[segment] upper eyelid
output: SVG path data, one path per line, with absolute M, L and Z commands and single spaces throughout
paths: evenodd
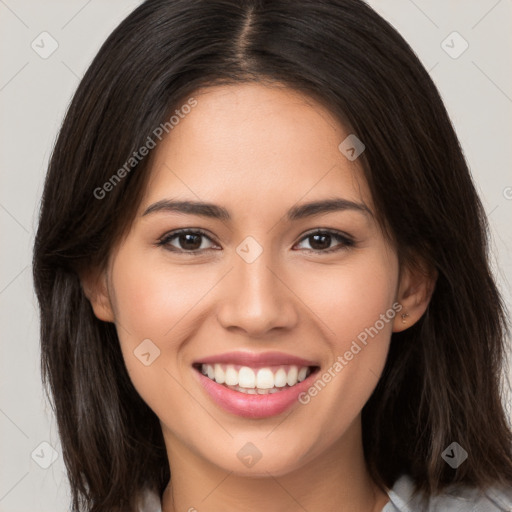
M 185 233 L 189 233 L 198 234 L 209 239 L 215 244 L 220 245 L 210 234 L 201 228 L 182 228 L 180 229 L 171 231 L 163 235 L 159 238 L 158 242 L 163 242 L 166 240 L 170 240 L 179 235 Z M 302 235 L 294 245 L 301 242 L 307 238 L 316 234 L 322 234 L 326 233 L 336 237 L 348 240 L 352 242 L 353 241 L 353 237 L 347 233 L 329 228 L 313 228 Z M 182 251 L 184 252 L 201 252 L 199 251 Z M 209 249 L 202 249 L 201 251 L 205 251 Z M 328 252 L 326 251 L 318 251 L 321 252 Z
M 204 237 L 210 239 L 214 243 L 218 244 L 213 236 L 206 231 L 200 228 L 183 228 L 174 230 L 167 232 L 161 236 L 157 241 L 160 242 L 170 239 L 169 240 L 181 234 L 187 234 L 191 233 L 194 234 L 198 234 Z

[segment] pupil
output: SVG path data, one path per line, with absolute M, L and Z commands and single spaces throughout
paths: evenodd
M 200 235 L 192 234 L 182 234 L 184 235 L 180 235 L 180 243 L 184 249 L 191 249 L 189 250 L 197 249 L 199 248 L 201 244 Z
M 193 234 L 184 234 L 179 236 L 180 243 L 184 249 L 194 250 L 200 248 L 201 242 L 201 235 Z M 330 247 L 331 237 L 329 234 L 316 234 L 309 237 L 314 241 L 310 244 L 315 250 L 319 250 L 326 249 Z
M 329 234 L 314 234 L 316 235 L 312 235 L 314 242 L 309 244 L 311 245 L 313 249 L 317 250 L 326 249 L 330 247 L 331 237 Z M 317 243 L 319 239 L 323 239 L 324 240 L 323 244 L 322 242 Z

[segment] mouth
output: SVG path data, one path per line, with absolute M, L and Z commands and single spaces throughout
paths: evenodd
M 234 352 L 197 361 L 192 365 L 197 379 L 209 398 L 217 405 L 229 413 L 248 418 L 263 418 L 280 414 L 298 402 L 298 396 L 311 385 L 315 374 L 320 371 L 320 366 L 313 361 L 309 361 L 289 355 L 277 353 L 255 354 L 244 352 Z
M 209 364 L 199 363 L 194 365 L 194 368 L 209 379 L 231 390 L 246 394 L 261 395 L 278 393 L 295 386 L 306 379 L 313 373 L 320 368 L 316 366 L 306 366 L 286 365 L 259 367 L 253 367 L 230 364 Z

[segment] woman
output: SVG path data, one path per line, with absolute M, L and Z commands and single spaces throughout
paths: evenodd
M 360 0 L 148 0 L 123 21 L 103 45 L 75 94 L 54 149 L 45 186 L 34 256 L 34 278 L 41 310 L 42 370 L 53 398 L 75 510 L 148 512 L 264 510 L 404 511 L 409 510 L 508 510 L 512 505 L 511 433 L 500 397 L 499 379 L 504 355 L 505 313 L 487 261 L 485 216 L 455 134 L 437 90 L 411 49 L 392 27 Z

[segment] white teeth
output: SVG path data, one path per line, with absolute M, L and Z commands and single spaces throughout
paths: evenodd
M 258 370 L 256 380 L 256 387 L 260 389 L 270 389 L 274 387 L 274 375 L 272 371 L 268 368 L 262 368 Z
M 276 373 L 274 377 L 274 385 L 279 388 L 287 385 L 287 374 L 285 370 L 281 368 L 276 372 Z
M 238 385 L 238 373 L 234 368 L 232 365 L 229 365 L 226 370 L 225 375 L 225 383 L 228 385 Z
M 259 395 L 271 394 L 282 391 L 282 389 L 274 388 L 266 390 L 265 389 L 245 388 L 238 386 L 228 386 L 229 389 L 247 394 L 261 394 Z
M 299 370 L 297 380 L 298 378 L 298 382 L 302 382 L 306 378 L 308 370 L 308 368 L 307 367 L 303 367 Z
M 306 379 L 310 372 L 310 367 L 285 366 L 277 367 L 267 367 L 255 369 L 245 366 L 239 367 L 238 371 L 234 365 L 213 364 L 215 365 L 203 364 L 200 371 L 219 384 L 223 384 L 233 389 L 251 394 L 261 394 L 274 393 L 286 387 L 291 387 Z
M 288 372 L 287 377 L 287 383 L 290 387 L 296 384 L 298 380 L 297 381 L 298 374 L 298 370 L 296 366 L 291 366 Z
M 225 381 L 225 373 L 220 364 L 215 364 L 214 377 L 216 382 L 222 385 Z
M 240 387 L 249 388 L 256 388 L 256 377 L 254 371 L 250 368 L 245 366 L 240 369 L 238 375 L 238 383 Z

